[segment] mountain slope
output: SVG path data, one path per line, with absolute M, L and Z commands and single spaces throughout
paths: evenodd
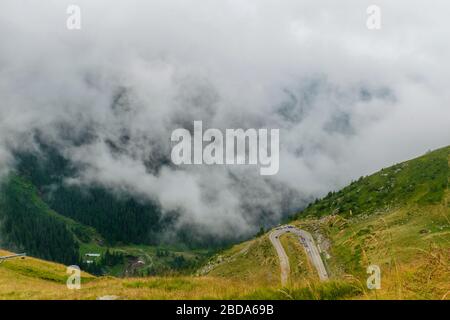
M 223 298 L 232 299 L 243 297 L 255 290 L 255 286 L 249 285 L 242 282 L 223 278 L 182 276 L 168 277 L 128 278 L 124 279 L 109 277 L 95 277 L 86 273 L 82 273 L 81 290 L 69 290 L 66 286 L 67 275 L 65 266 L 55 263 L 29 257 L 23 259 L 12 259 L 0 264 L 0 299 L 96 299 L 103 296 L 116 296 L 120 299 L 219 299 Z M 12 252 L 0 250 L 0 256 L 8 255 Z
M 347 217 L 352 215 L 371 214 L 376 211 L 387 210 L 396 207 L 413 204 L 424 205 L 431 205 L 441 203 L 448 188 L 449 167 L 448 165 L 450 148 L 446 147 L 427 154 L 421 157 L 395 165 L 367 177 L 363 177 L 337 192 L 330 192 L 324 199 L 317 200 L 296 217 L 313 216 L 321 216 L 333 214 L 339 214 Z
M 130 266 L 140 259 L 146 263 L 145 267 L 131 268 L 134 275 L 159 274 L 173 272 L 187 272 L 197 266 L 210 249 L 221 244 L 209 242 L 206 249 L 199 247 L 198 239 L 194 239 L 186 230 L 180 233 L 178 238 L 173 237 L 172 242 L 161 243 L 162 235 L 170 225 L 171 217 L 161 218 L 158 208 L 153 204 L 125 194 L 118 195 L 100 186 L 79 186 L 66 184 L 66 179 L 76 177 L 78 173 L 71 163 L 53 148 L 39 143 L 39 152 L 19 152 L 15 153 L 16 165 L 15 171 L 0 181 L 0 248 L 18 252 L 25 252 L 29 255 L 66 264 L 77 264 L 92 273 L 122 275 L 130 273 Z M 86 253 L 106 254 L 108 247 L 117 259 L 100 259 L 88 265 L 83 263 Z
M 61 216 L 53 211 L 41 200 L 36 189 L 27 181 L 16 175 L 11 175 L 6 182 L 3 183 L 0 195 L 0 231 L 1 239 L 0 243 L 3 247 L 14 248 L 19 251 L 26 250 L 28 254 L 38 256 L 45 259 L 57 261 L 68 264 L 76 264 L 80 262 L 78 251 L 79 247 L 79 242 L 77 239 L 77 234 L 83 238 L 89 237 L 89 229 L 71 220 Z
M 17 171 L 20 176 L 28 181 L 38 189 L 41 199 L 53 210 L 82 224 L 95 228 L 109 244 L 121 243 L 154 244 L 158 242 L 155 234 L 164 228 L 164 221 L 162 221 L 157 207 L 149 202 L 141 202 L 129 196 L 119 196 L 100 186 L 83 187 L 65 184 L 66 179 L 76 177 L 78 173 L 76 168 L 54 148 L 40 144 L 41 153 L 24 152 L 15 154 L 17 162 Z
M 142 274 L 184 273 L 198 265 L 205 255 L 209 254 L 207 250 L 190 250 L 173 246 L 117 245 L 113 247 L 107 245 L 101 235 L 92 227 L 87 226 L 54 211 L 42 198 L 42 193 L 28 180 L 19 174 L 12 174 L 2 182 L 0 190 L 0 248 L 8 249 L 17 252 L 26 252 L 28 255 L 69 265 L 75 264 L 92 273 L 122 275 L 130 273 L 130 266 L 137 261 L 144 261 L 146 264 L 138 269 L 133 268 L 133 274 Z M 85 253 L 96 253 L 101 254 L 101 258 L 94 264 L 85 264 Z
M 279 238 L 288 256 L 291 268 L 290 278 L 287 286 L 282 288 L 280 284 L 280 268 L 277 255 L 268 238 L 268 232 L 253 239 L 236 245 L 216 255 L 192 276 L 131 278 L 127 279 L 107 278 L 89 278 L 79 291 L 73 292 L 66 289 L 61 278 L 57 281 L 36 275 L 46 268 L 38 266 L 31 274 L 22 260 L 8 261 L 0 265 L 0 299 L 8 297 L 58 299 L 93 299 L 102 295 L 116 295 L 123 299 L 199 299 L 212 298 L 239 299 L 243 298 L 262 299 L 450 299 L 450 191 L 448 187 L 450 155 L 450 146 L 427 154 L 421 157 L 396 165 L 354 182 L 339 192 L 331 193 L 295 216 L 290 223 L 296 227 L 310 232 L 319 248 L 330 277 L 329 281 L 320 281 L 297 237 L 292 234 L 284 234 Z M 366 285 L 368 265 L 378 265 L 381 271 L 381 290 L 369 290 Z M 10 283 L 17 276 L 21 285 L 12 288 Z M 33 283 L 33 290 L 26 283 Z
M 358 288 L 359 296 L 400 299 L 413 298 L 438 299 L 449 296 L 450 286 L 450 192 L 448 187 L 449 175 L 450 147 L 446 147 L 409 161 L 398 164 L 367 177 L 362 178 L 338 192 L 330 192 L 323 200 L 318 200 L 293 218 L 290 224 L 308 231 L 312 233 L 322 252 L 322 257 L 331 276 L 332 281 L 343 281 Z M 224 277 L 230 276 L 247 281 L 258 282 L 266 286 L 279 286 L 279 270 L 273 248 L 267 245 L 268 232 L 258 238 L 236 246 L 211 259 L 207 266 L 200 270 L 200 274 Z M 319 284 L 315 271 L 311 267 L 297 238 L 287 235 L 281 241 L 289 257 L 291 266 L 290 289 L 295 297 L 296 289 Z M 382 290 L 368 290 L 366 284 L 367 277 L 366 268 L 372 264 L 379 265 L 382 273 Z

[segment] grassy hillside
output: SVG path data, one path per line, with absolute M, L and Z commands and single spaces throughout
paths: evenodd
M 60 300 L 69 299 L 96 299 L 106 296 L 115 296 L 119 299 L 255 299 L 274 298 L 278 299 L 301 298 L 332 298 L 331 293 L 345 294 L 349 292 L 348 287 L 332 281 L 328 284 L 306 287 L 301 290 L 278 290 L 277 286 L 269 287 L 262 286 L 257 282 L 248 282 L 233 278 L 205 276 L 198 277 L 190 276 L 175 276 L 121 279 L 110 277 L 95 277 L 86 273 L 82 273 L 82 284 L 80 290 L 68 290 L 65 284 L 67 278 L 65 266 L 54 263 L 28 257 L 24 259 L 10 260 L 0 264 L 0 299 L 56 299 Z M 0 255 L 11 254 L 0 250 Z
M 424 299 L 448 297 L 450 289 L 450 206 L 449 175 L 450 149 L 448 147 L 427 154 L 419 158 L 399 164 L 353 183 L 339 192 L 330 194 L 325 199 L 314 204 L 298 215 L 306 218 L 304 223 L 310 224 L 317 234 L 331 240 L 329 266 L 335 277 L 352 276 L 363 282 L 366 277 L 366 267 L 371 264 L 376 264 L 381 267 L 383 275 L 382 280 L 384 284 L 378 295 L 387 298 L 419 298 Z M 321 219 L 314 218 L 318 216 L 326 216 Z
M 67 278 L 66 267 L 62 265 L 28 257 L 24 259 L 13 259 L 0 264 L 0 299 L 95 299 L 107 295 L 115 295 L 122 299 L 201 299 L 238 298 L 255 290 L 255 286 L 250 285 L 243 282 L 223 278 L 182 276 L 170 277 L 130 278 L 123 279 L 108 277 L 95 277 L 86 273 L 82 273 L 82 284 L 80 290 L 68 290 L 65 284 Z M 11 254 L 10 252 L 0 250 L 0 256 Z
M 333 214 L 339 214 L 346 217 L 354 215 L 367 215 L 384 210 L 390 210 L 395 207 L 400 207 L 413 204 L 424 205 L 441 204 L 448 189 L 449 167 L 448 163 L 449 159 L 450 147 L 446 147 L 427 154 L 416 159 L 404 162 L 382 170 L 370 176 L 361 178 L 338 192 L 331 192 L 324 198 L 313 203 L 305 210 L 298 214 L 297 218 L 308 216 L 321 216 Z
M 427 154 L 419 158 L 398 164 L 367 177 L 363 177 L 338 192 L 330 192 L 323 200 L 318 200 L 292 219 L 291 224 L 311 232 L 322 251 L 322 255 L 332 279 L 344 287 L 353 288 L 353 298 L 432 299 L 450 298 L 450 192 L 448 187 L 450 154 L 450 146 Z M 232 274 L 234 278 L 246 279 L 273 286 L 280 282 L 278 277 L 268 278 L 267 275 L 280 274 L 276 259 L 269 269 L 267 262 L 275 255 L 266 235 L 259 238 L 236 246 L 211 260 L 203 274 L 227 277 Z M 303 249 L 294 237 L 280 239 L 290 260 L 291 270 L 290 290 L 294 293 L 318 284 L 317 277 L 305 256 Z M 366 270 L 370 264 L 380 265 L 382 273 L 382 289 L 373 291 L 366 288 L 367 275 Z M 261 252 L 251 256 L 252 263 L 248 262 L 248 252 Z M 248 248 L 247 252 L 241 248 Z
M 291 272 L 289 284 L 283 289 L 280 285 L 280 269 L 278 259 L 266 233 L 254 239 L 236 245 L 214 256 L 193 275 L 119 279 L 110 277 L 95 278 L 89 275 L 80 291 L 69 291 L 63 283 L 63 267 L 34 259 L 8 261 L 0 266 L 0 298 L 79 299 L 94 299 L 103 295 L 116 295 L 123 299 L 239 299 L 243 298 L 258 299 L 450 299 L 450 191 L 448 187 L 449 178 L 450 148 L 447 147 L 383 170 L 370 176 L 362 178 L 340 191 L 331 193 L 295 216 L 290 223 L 311 233 L 319 247 L 330 276 L 330 281 L 320 282 L 302 247 L 292 234 L 281 235 L 280 240 L 290 260 Z M 366 285 L 367 266 L 377 264 L 381 270 L 381 290 L 369 290 Z

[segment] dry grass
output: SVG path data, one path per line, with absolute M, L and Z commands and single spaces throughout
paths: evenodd
M 309 263 L 302 247 L 294 235 L 282 235 L 281 241 L 290 259 L 292 276 L 288 288 L 280 288 L 279 262 L 275 251 L 266 234 L 253 240 L 235 246 L 214 259 L 211 268 L 205 276 L 131 278 L 123 279 L 108 277 L 97 278 L 84 272 L 82 290 L 68 290 L 65 284 L 67 277 L 65 266 L 28 257 L 24 259 L 13 259 L 0 264 L 0 299 L 94 299 L 106 295 L 115 295 L 123 299 L 239 299 L 243 298 L 294 299 L 450 299 L 450 208 L 445 201 L 442 205 L 405 207 L 365 218 L 355 217 L 347 220 L 338 216 L 320 220 L 312 219 L 294 223 L 310 231 L 316 229 L 331 241 L 331 259 L 327 261 L 333 280 L 325 284 L 319 282 L 313 268 Z M 369 264 L 378 264 L 382 269 L 381 290 L 369 291 L 366 286 L 366 269 Z M 0 255 L 9 255 L 4 251 L 0 251 Z
M 312 283 L 320 281 L 316 270 L 307 257 L 307 256 L 303 247 L 299 241 L 298 236 L 290 233 L 286 233 L 280 236 L 280 241 L 286 253 L 289 258 L 291 273 L 289 279 L 289 287 L 297 287 L 308 286 Z
M 382 290 L 370 291 L 365 289 L 366 298 L 375 299 L 440 299 L 449 297 L 450 283 L 450 225 L 448 221 L 450 214 L 450 208 L 444 205 L 422 207 L 414 206 L 394 210 L 381 215 L 364 219 L 349 220 L 343 225 L 339 223 L 323 226 L 323 230 L 333 241 L 331 265 L 334 273 L 340 277 L 353 276 L 364 284 L 367 277 L 366 268 L 371 264 L 379 265 L 382 272 Z
M 280 279 L 280 272 L 278 258 L 276 252 L 267 236 L 268 235 L 264 235 L 248 242 L 234 246 L 212 260 L 213 269 L 207 274 L 210 276 L 232 279 L 254 285 L 256 284 L 261 287 L 275 287 L 279 285 Z
M 82 276 L 83 282 L 80 290 L 69 290 L 65 284 L 67 277 L 65 266 L 28 257 L 24 259 L 17 259 L 6 261 L 0 265 L 0 299 L 55 299 L 59 300 L 70 299 L 94 299 L 106 295 L 115 295 L 123 299 L 235 299 L 250 294 L 258 288 L 257 284 L 246 281 L 221 277 L 165 277 L 131 278 L 121 279 L 110 277 L 101 277 L 97 278 L 83 272 Z M 0 255 L 7 255 L 11 253 L 4 251 L 0 251 Z

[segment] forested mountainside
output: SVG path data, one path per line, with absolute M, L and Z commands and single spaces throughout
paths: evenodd
M 25 251 L 30 255 L 67 264 L 80 264 L 82 247 L 94 248 L 98 251 L 106 252 L 106 248 L 139 246 L 143 245 L 156 247 L 163 245 L 162 252 L 166 252 L 164 245 L 174 245 L 177 251 L 202 250 L 202 249 L 213 250 L 225 246 L 228 241 L 200 235 L 189 228 L 179 229 L 175 232 L 171 229 L 176 223 L 177 213 L 162 215 L 157 204 L 128 194 L 118 194 L 100 186 L 78 186 L 65 183 L 65 178 L 77 177 L 77 169 L 72 166 L 71 162 L 51 147 L 41 143 L 39 152 L 19 152 L 15 154 L 16 165 L 15 170 L 2 180 L 0 186 L 0 246 L 13 251 Z M 168 267 L 177 269 L 186 264 L 181 256 L 167 254 L 159 257 Z M 99 270 L 99 268 L 92 265 L 86 269 Z M 121 254 L 129 255 L 131 249 Z M 167 232 L 173 236 L 167 237 Z
M 0 242 L 2 247 L 10 248 L 16 251 L 21 251 L 25 250 L 28 254 L 49 260 L 56 261 L 67 264 L 74 264 L 79 263 L 79 245 L 75 235 L 77 231 L 82 235 L 81 230 L 77 230 L 76 224 L 67 221 L 50 209 L 46 203 L 41 200 L 35 187 L 27 181 L 16 175 L 12 175 L 7 182 L 2 184 L 0 195 Z
M 138 243 L 153 244 L 157 243 L 156 233 L 160 232 L 169 221 L 162 220 L 157 206 L 149 202 L 140 201 L 127 195 L 118 196 L 103 188 L 96 186 L 88 187 L 71 186 L 64 183 L 65 178 L 76 176 L 76 169 L 72 167 L 69 161 L 50 148 L 46 147 L 41 155 L 34 153 L 25 153 L 17 154 L 18 163 L 17 172 L 37 188 L 42 199 L 51 208 L 60 214 L 73 219 L 85 225 L 95 228 L 110 245 L 118 242 L 127 243 Z

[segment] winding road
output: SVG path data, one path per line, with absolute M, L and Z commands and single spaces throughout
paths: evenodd
M 290 271 L 289 259 L 285 251 L 280 242 L 279 238 L 282 234 L 287 233 L 292 233 L 298 236 L 301 244 L 302 244 L 309 259 L 316 269 L 318 273 L 320 280 L 323 281 L 327 280 L 329 277 L 317 247 L 312 236 L 309 232 L 288 225 L 286 226 L 280 226 L 270 233 L 269 238 L 276 250 L 280 261 L 281 275 L 281 283 L 283 286 L 286 285 L 289 277 Z

